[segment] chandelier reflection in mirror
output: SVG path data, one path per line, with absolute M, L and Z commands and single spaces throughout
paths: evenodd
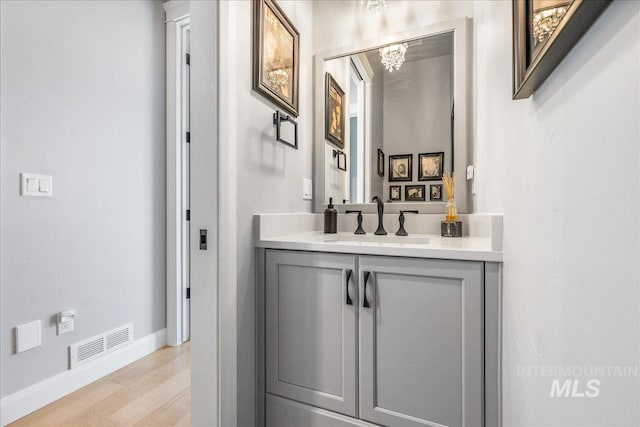
M 278 87 L 283 88 L 287 86 L 289 82 L 289 73 L 284 69 L 275 69 L 277 70 L 272 70 L 267 73 L 267 79 L 269 83 L 272 87 Z
M 568 5 L 563 5 L 565 6 L 555 7 L 538 11 L 534 11 L 532 23 L 534 43 L 536 46 L 544 42 L 558 26 L 563 17 L 568 9 Z
M 401 44 L 396 44 L 384 47 L 380 51 L 381 61 L 384 67 L 390 72 L 392 72 L 399 69 L 405 61 L 405 55 L 408 45 L 406 42 Z
M 384 8 L 386 4 L 386 0 L 361 0 L 361 4 L 366 4 L 367 8 L 369 11 L 374 10 L 377 12 L 379 12 Z

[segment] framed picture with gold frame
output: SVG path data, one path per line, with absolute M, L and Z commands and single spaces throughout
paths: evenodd
M 298 117 L 299 102 L 298 98 L 299 86 L 299 33 L 294 26 L 274 0 L 254 0 L 253 31 L 253 89 L 270 101 L 294 116 Z
M 344 139 L 345 125 L 344 90 L 340 87 L 331 74 L 327 72 L 325 79 L 325 138 L 343 150 L 345 145 Z
M 541 85 L 611 2 L 611 0 L 512 0 L 513 12 L 513 99 L 525 99 L 532 95 Z

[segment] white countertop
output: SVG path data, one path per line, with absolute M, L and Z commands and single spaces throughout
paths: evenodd
M 492 239 L 488 237 L 476 237 L 444 238 L 439 235 L 423 234 L 413 234 L 407 237 L 399 237 L 392 234 L 385 236 L 376 236 L 371 233 L 363 236 L 359 236 L 348 232 L 340 232 L 336 234 L 328 234 L 318 231 L 307 231 L 277 236 L 259 237 L 256 243 L 256 247 L 265 248 L 324 252 L 395 256 L 422 258 L 448 259 L 502 262 L 503 256 L 502 250 L 492 250 Z

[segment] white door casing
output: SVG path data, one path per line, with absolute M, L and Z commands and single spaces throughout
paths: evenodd
M 178 346 L 189 338 L 189 307 L 186 298 L 186 288 L 189 277 L 189 227 L 186 216 L 189 200 L 189 151 L 186 141 L 186 135 L 189 130 L 189 74 L 186 59 L 190 21 L 189 3 L 182 1 L 171 1 L 163 4 L 166 15 L 166 197 L 166 210 L 167 268 L 166 272 L 167 290 L 167 345 Z

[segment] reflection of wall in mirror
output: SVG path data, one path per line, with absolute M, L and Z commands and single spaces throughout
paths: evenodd
M 419 167 L 417 162 L 419 153 L 445 151 L 444 173 L 450 172 L 451 146 L 451 124 L 450 120 L 451 104 L 451 55 L 443 55 L 417 61 L 407 62 L 398 70 L 392 73 L 384 72 L 383 107 L 384 111 L 383 150 L 387 156 L 402 154 L 414 154 L 414 168 L 411 184 L 418 184 Z M 383 198 L 389 200 L 388 186 L 385 186 Z

